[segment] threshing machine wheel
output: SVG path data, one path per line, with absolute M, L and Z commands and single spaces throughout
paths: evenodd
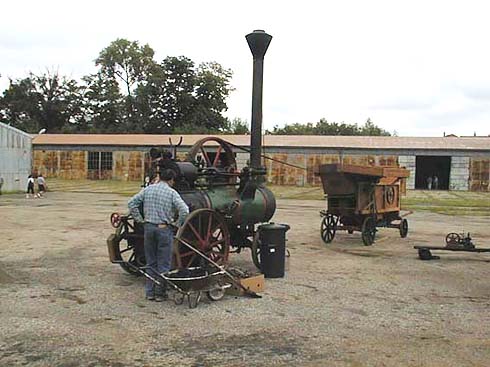
M 237 166 L 232 146 L 229 143 L 222 139 L 217 137 L 207 137 L 196 142 L 191 148 L 188 154 L 188 159 L 191 161 L 198 162 L 198 156 L 200 156 L 203 161 L 204 168 L 215 168 L 223 172 L 232 174 L 237 172 Z M 226 182 L 233 184 L 237 182 L 237 175 L 230 175 Z
M 321 237 L 323 241 L 327 244 L 331 242 L 334 239 L 336 231 L 338 219 L 335 215 L 328 213 L 323 217 L 321 225 Z
M 407 236 L 408 232 L 408 223 L 407 219 L 402 219 L 400 223 L 399 229 L 400 235 L 401 238 L 405 238 Z
M 446 235 L 445 241 L 447 245 L 453 245 L 460 244 L 461 240 L 461 236 L 457 233 L 450 233 Z
M 175 267 L 180 268 L 184 268 L 199 265 L 202 259 L 198 254 L 190 249 L 177 239 L 179 239 L 189 244 L 207 256 L 216 263 L 223 265 L 227 263 L 231 242 L 228 228 L 221 214 L 212 209 L 205 208 L 196 210 L 190 213 L 183 224 L 179 229 L 176 235 L 177 238 L 174 243 Z
M 135 248 L 135 239 L 130 239 L 128 236 L 128 225 L 120 221 L 115 233 L 116 239 L 118 243 L 119 247 L 119 252 L 123 261 L 123 262 L 119 264 L 127 273 L 138 276 L 142 275 L 132 267 L 127 264 L 128 263 L 138 267 L 142 267 L 146 265 L 146 260 L 143 253 L 138 255 Z
M 373 244 L 375 240 L 376 231 L 376 221 L 374 217 L 370 216 L 369 216 L 364 219 L 361 230 L 362 234 L 362 239 L 365 246 L 369 246 Z

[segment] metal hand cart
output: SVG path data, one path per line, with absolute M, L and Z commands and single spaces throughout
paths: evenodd
M 226 289 L 234 285 L 243 290 L 245 295 L 254 298 L 261 298 L 261 296 L 243 286 L 230 272 L 197 249 L 182 239 L 177 236 L 174 239 L 188 248 L 201 258 L 202 266 L 176 269 L 165 273 L 159 273 L 153 269 L 147 266 L 141 266 L 129 261 L 125 261 L 114 253 L 114 236 L 110 236 L 107 241 L 110 259 L 112 263 L 117 263 L 123 265 L 129 269 L 131 273 L 142 275 L 157 285 L 163 288 L 168 284 L 175 292 L 173 301 L 177 304 L 182 304 L 187 297 L 189 308 L 196 308 L 204 292 L 210 300 L 215 301 L 222 299 L 225 294 Z

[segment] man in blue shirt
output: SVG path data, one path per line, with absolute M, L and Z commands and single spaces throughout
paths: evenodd
M 144 222 L 144 245 L 146 262 L 151 275 L 164 273 L 171 270 L 173 236 L 173 232 L 169 224 L 173 223 L 175 213 L 178 212 L 178 219 L 177 224 L 181 225 L 189 212 L 188 207 L 177 192 L 172 188 L 176 176 L 174 170 L 166 169 L 159 173 L 161 179 L 158 183 L 150 185 L 131 198 L 128 203 L 129 210 L 136 222 Z M 145 286 L 146 297 L 148 300 L 163 301 L 166 297 L 166 290 L 156 286 L 151 280 L 147 279 Z M 141 215 L 140 210 L 141 204 L 143 207 L 143 218 Z

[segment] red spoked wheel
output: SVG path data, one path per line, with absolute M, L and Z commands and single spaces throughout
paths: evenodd
M 121 217 L 119 213 L 114 212 L 114 213 L 111 214 L 110 219 L 111 224 L 114 228 L 118 228 L 120 226 L 121 222 Z
M 212 260 L 220 265 L 227 265 L 231 242 L 229 232 L 223 217 L 217 211 L 210 209 L 199 209 L 190 213 L 182 226 L 178 230 L 174 244 L 174 263 L 176 268 L 183 268 L 195 266 L 199 266 L 202 258 L 195 252 L 183 244 L 179 239 L 190 245 L 206 255 Z
M 226 141 L 217 137 L 207 137 L 196 142 L 188 153 L 188 159 L 199 164 L 204 168 L 213 169 L 223 172 L 231 174 L 228 179 L 229 183 L 236 183 L 237 179 L 237 166 L 234 153 L 233 152 L 233 147 Z

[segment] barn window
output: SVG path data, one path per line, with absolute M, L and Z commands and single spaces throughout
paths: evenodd
M 101 170 L 112 170 L 113 164 L 113 159 L 112 152 L 101 152 Z
M 88 152 L 88 170 L 99 170 L 100 154 L 100 152 Z
M 112 179 L 113 157 L 112 152 L 88 152 L 88 158 L 87 163 L 88 167 L 88 179 Z

